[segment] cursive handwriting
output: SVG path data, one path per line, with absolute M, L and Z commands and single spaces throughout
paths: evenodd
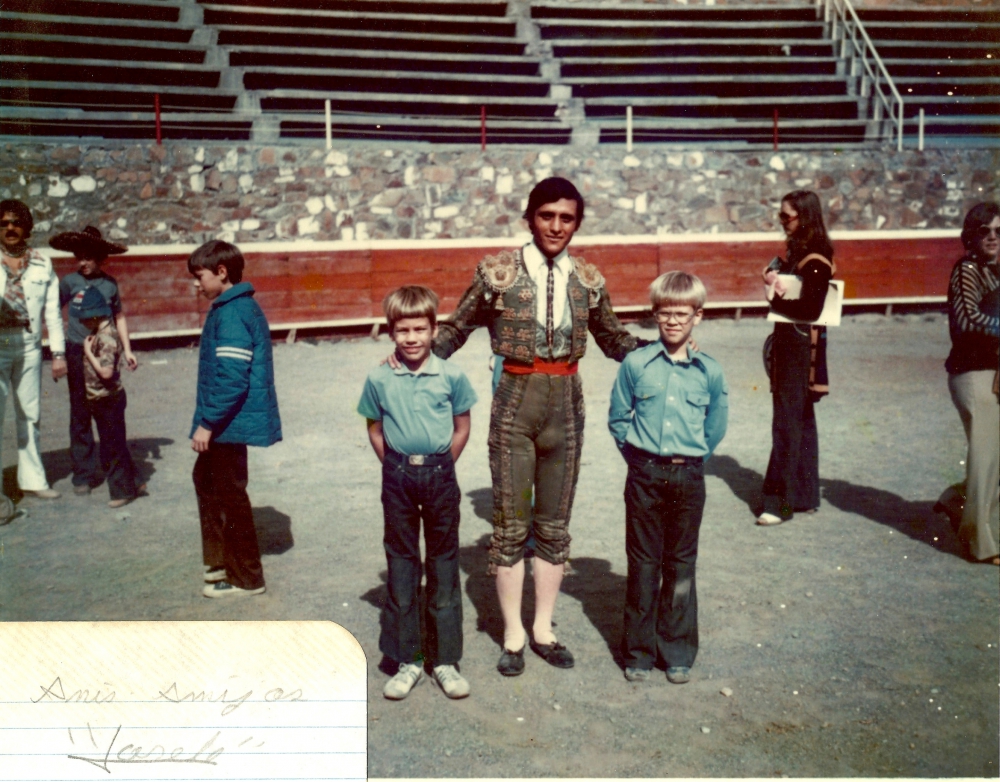
M 214 747 L 215 742 L 221 736 L 221 731 L 216 731 L 201 747 L 197 752 L 189 753 L 182 747 L 178 747 L 168 752 L 164 746 L 159 744 L 154 745 L 147 750 L 141 746 L 130 743 L 124 745 L 112 756 L 123 727 L 119 725 L 102 756 L 93 757 L 69 754 L 67 758 L 79 760 L 111 773 L 109 766 L 116 764 L 186 763 L 217 765 L 217 759 L 224 751 L 224 747 Z M 89 722 L 88 729 L 92 743 L 97 747 Z M 253 739 L 251 737 L 243 741 L 240 746 Z M 71 731 L 69 739 L 73 740 Z
M 36 699 L 31 699 L 34 704 L 47 700 L 55 702 L 109 703 L 115 700 L 116 694 L 113 689 L 104 694 L 99 688 L 92 696 L 89 689 L 78 689 L 72 692 L 67 696 L 61 679 L 58 675 L 48 687 L 38 685 L 43 693 Z M 106 686 L 111 687 L 110 683 L 104 682 Z
M 169 686 L 159 692 L 156 698 L 176 703 L 187 702 L 206 702 L 227 704 L 221 711 L 221 716 L 226 716 L 234 711 L 252 695 L 252 690 L 248 690 L 245 694 L 227 700 L 228 689 L 224 689 L 218 696 L 213 691 L 188 692 L 182 696 L 175 681 Z

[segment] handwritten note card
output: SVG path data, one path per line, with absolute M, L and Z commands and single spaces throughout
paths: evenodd
M 0 623 L 0 777 L 11 782 L 96 780 L 365 780 L 367 770 L 366 731 L 366 660 L 359 644 L 344 628 L 329 622 L 119 622 L 111 623 Z

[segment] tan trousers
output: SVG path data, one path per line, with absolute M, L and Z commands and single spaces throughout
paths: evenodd
M 490 553 L 490 571 L 495 574 L 496 566 L 513 566 L 522 559 L 529 530 L 534 529 L 537 557 L 556 566 L 568 560 L 571 538 L 567 530 L 579 472 L 584 423 L 584 402 L 579 375 L 555 376 L 540 374 L 516 375 L 504 371 L 494 395 L 488 444 L 494 496 L 493 531 Z
M 959 537 L 968 544 L 970 557 L 977 560 L 985 560 L 1000 555 L 1000 405 L 992 389 L 994 370 L 985 370 L 949 375 L 949 389 L 964 426 L 969 444 L 967 462 L 966 499 L 959 528 Z

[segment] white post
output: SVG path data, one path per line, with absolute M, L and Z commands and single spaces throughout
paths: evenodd
M 897 145 L 897 152 L 903 152 L 903 135 L 904 119 L 903 115 L 904 107 L 901 101 L 897 105 L 898 110 L 897 115 L 897 132 L 898 136 Z
M 328 99 L 325 100 L 325 126 L 326 148 L 328 150 L 332 149 L 332 135 L 331 112 L 331 101 Z
M 919 109 L 918 134 L 918 150 L 922 152 L 924 149 L 924 128 L 925 118 L 924 107 Z
M 626 144 L 627 152 L 633 152 L 633 107 L 630 105 L 626 107 Z

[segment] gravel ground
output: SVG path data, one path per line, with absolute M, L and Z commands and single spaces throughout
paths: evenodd
M 770 400 L 759 352 L 770 325 L 758 319 L 706 321 L 695 333 L 704 350 L 720 361 L 731 385 L 730 431 L 709 465 L 699 564 L 701 650 L 689 685 L 671 686 L 660 672 L 647 684 L 627 684 L 617 658 L 625 578 L 623 485 L 626 469 L 607 432 L 605 415 L 616 366 L 592 346 L 581 366 L 590 417 L 573 523 L 572 569 L 557 607 L 558 634 L 578 659 L 572 671 L 553 670 L 528 651 L 525 675 L 505 680 L 495 672 L 502 628 L 485 562 L 491 487 L 486 454 L 489 397 L 488 341 L 481 331 L 455 357 L 479 393 L 470 443 L 457 469 L 464 495 L 461 536 L 465 621 L 464 673 L 472 684 L 472 697 L 453 703 L 428 682 L 402 703 L 384 701 L 377 645 L 379 608 L 385 596 L 378 466 L 354 407 L 367 371 L 390 350 L 387 338 L 278 344 L 274 353 L 285 440 L 274 448 L 251 451 L 250 486 L 269 588 L 265 596 L 233 602 L 202 599 L 199 531 L 190 474 L 194 459 L 186 438 L 193 402 L 197 352 L 192 349 L 143 351 L 140 370 L 127 378 L 130 446 L 149 479 L 150 495 L 119 511 L 108 510 L 103 485 L 88 497 L 72 496 L 69 478 L 66 385 L 43 381 L 43 448 L 50 477 L 65 496 L 59 501 L 21 500 L 21 515 L 0 529 L 0 620 L 232 620 L 330 619 L 356 635 L 369 660 L 369 772 L 372 777 L 683 776 L 998 776 L 998 570 L 965 561 L 949 524 L 931 510 L 939 491 L 962 477 L 965 442 L 942 367 L 949 345 L 945 317 L 930 315 L 850 317 L 830 335 L 832 394 L 819 405 L 823 507 L 819 513 L 769 530 L 752 525 L 770 446 Z M 5 485 L 12 491 L 13 429 L 9 412 L 4 431 Z

